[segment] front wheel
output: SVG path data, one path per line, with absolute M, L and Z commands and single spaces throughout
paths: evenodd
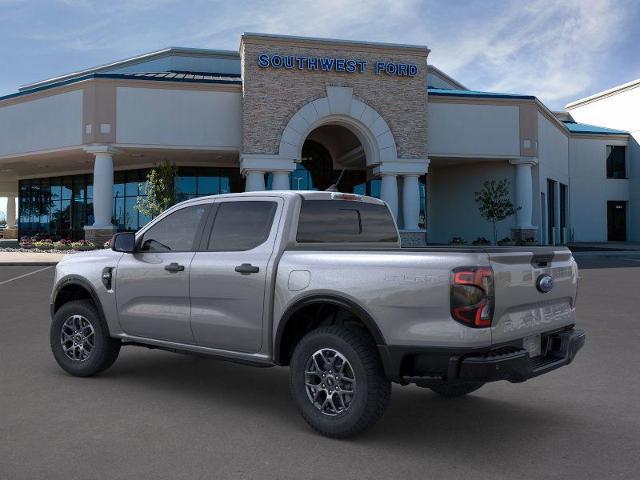
M 380 419 L 388 407 L 391 391 L 391 385 L 384 375 L 383 368 L 375 346 L 372 341 L 362 334 L 355 331 L 331 325 L 314 330 L 305 335 L 296 347 L 292 357 L 290 369 L 290 387 L 292 396 L 302 416 L 309 425 L 323 435 L 334 438 L 346 438 L 356 435 L 371 426 Z
M 91 376 L 109 368 L 117 359 L 121 345 L 120 340 L 111 338 L 106 326 L 92 302 L 85 300 L 67 302 L 55 313 L 50 330 L 50 343 L 53 354 L 59 366 L 72 375 L 82 377 Z

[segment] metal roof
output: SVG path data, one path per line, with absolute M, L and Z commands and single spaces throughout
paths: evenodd
M 241 85 L 242 83 L 240 75 L 228 74 L 219 74 L 192 72 L 181 72 L 171 71 L 169 72 L 149 72 L 120 74 L 108 73 L 95 73 L 47 84 L 40 87 L 30 89 L 7 95 L 0 97 L 0 101 L 32 94 L 38 92 L 87 80 L 103 78 L 114 79 L 124 79 L 175 82 L 215 84 L 232 84 Z
M 220 83 L 241 83 L 241 75 L 239 74 L 198 72 L 169 70 L 165 72 L 137 72 L 121 74 L 111 74 L 112 75 L 118 75 L 118 78 L 129 78 L 155 80 L 178 81 L 200 81 Z M 108 74 L 97 74 L 99 78 Z
M 518 94 L 502 93 L 467 90 L 448 89 L 432 88 L 428 88 L 428 94 L 438 96 L 448 96 L 469 97 L 492 98 L 501 98 L 524 99 L 532 100 L 536 98 L 535 96 Z
M 568 121 L 563 121 L 564 125 L 568 128 L 571 133 L 582 134 L 626 135 L 630 133 L 626 131 L 613 129 L 587 124 Z
M 138 64 L 152 59 L 164 57 L 174 54 L 196 56 L 203 56 L 240 59 L 239 53 L 235 51 L 192 48 L 178 47 L 169 47 L 163 49 L 138 55 L 133 57 L 104 64 L 99 66 L 81 70 L 24 85 L 19 88 L 18 91 L 28 90 L 70 79 L 74 77 L 84 76 L 89 74 L 102 72 L 116 68 L 121 68 L 130 65 Z

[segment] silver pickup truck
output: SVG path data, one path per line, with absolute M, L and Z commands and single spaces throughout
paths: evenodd
M 57 266 L 51 302 L 50 346 L 59 365 L 73 376 L 90 376 L 109 368 L 116 359 L 122 346 L 135 345 L 214 357 L 260 366 L 290 366 L 290 392 L 302 416 L 315 429 L 328 437 L 349 437 L 369 427 L 382 416 L 390 400 L 391 382 L 424 386 L 448 398 L 467 394 L 494 380 L 521 382 L 570 363 L 586 339 L 583 332 L 574 328 L 578 268 L 569 250 L 560 247 L 466 248 L 400 248 L 398 229 L 385 203 L 377 199 L 343 193 L 274 191 L 224 195 L 189 200 L 172 207 L 136 233 L 115 234 L 111 249 L 66 256 Z

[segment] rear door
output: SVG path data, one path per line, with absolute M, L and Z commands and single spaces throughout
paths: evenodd
M 626 223 L 626 202 L 622 201 L 608 201 L 607 204 L 608 241 L 626 241 L 626 232 L 627 228 Z
M 195 254 L 192 264 L 190 285 L 191 303 L 191 325 L 197 345 L 234 351 L 254 353 L 259 351 L 262 345 L 263 315 L 265 308 L 265 292 L 278 230 L 278 224 L 283 210 L 283 200 L 279 198 L 254 196 L 245 199 L 239 198 L 219 199 L 214 205 L 207 233 L 203 237 L 200 251 Z
M 566 326 L 575 323 L 575 301 L 577 285 L 577 268 L 570 251 L 565 248 L 559 249 L 547 248 L 528 249 L 489 250 L 489 259 L 494 272 L 495 292 L 495 308 L 492 326 L 492 340 L 494 344 L 531 336 Z M 542 286 L 538 286 L 541 281 L 545 280 L 545 276 L 550 276 L 553 280 L 553 287 L 544 293 L 549 286 L 549 282 Z

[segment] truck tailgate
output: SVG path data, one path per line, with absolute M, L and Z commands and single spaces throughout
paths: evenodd
M 498 344 L 561 328 L 575 323 L 575 300 L 577 288 L 577 267 L 570 251 L 565 248 L 523 248 L 517 249 L 488 251 L 490 262 L 494 272 L 495 298 L 495 308 L 492 326 L 492 344 Z M 536 285 L 543 275 L 550 275 L 553 280 L 553 287 L 545 293 Z

